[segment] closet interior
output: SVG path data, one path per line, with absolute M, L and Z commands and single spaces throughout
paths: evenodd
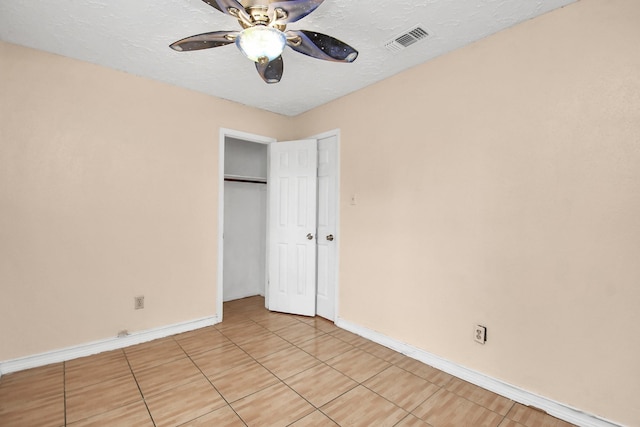
M 266 272 L 267 196 L 268 144 L 259 143 L 226 137 L 224 143 L 224 208 L 223 271 L 223 301 L 228 301 L 255 295 L 265 295 Z

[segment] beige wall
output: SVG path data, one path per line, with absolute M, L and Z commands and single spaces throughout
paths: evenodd
M 639 425 L 640 345 L 635 326 L 640 323 L 640 148 L 640 3 L 635 0 L 584 0 L 525 23 L 291 120 L 105 69 L 8 45 L 0 45 L 0 133 L 0 312 L 1 360 L 112 336 L 120 329 L 138 330 L 215 314 L 217 179 L 217 131 L 220 126 L 279 137 L 298 137 L 341 127 L 341 231 L 340 317 L 554 400 L 627 425 Z M 489 340 L 485 347 L 474 343 L 471 334 L 475 323 L 487 325 Z M 144 292 L 148 308 L 131 311 L 132 297 Z M 349 205 L 350 195 L 357 195 L 358 205 Z M 278 125 L 291 124 L 286 136 Z
M 640 317 L 640 3 L 636 0 L 585 0 L 527 22 L 296 118 L 300 136 L 340 127 L 342 134 L 341 157 L 341 232 L 340 317 L 530 391 L 628 425 L 640 425 L 640 341 L 637 334 Z M 476 322 L 488 326 L 488 342 L 484 347 L 472 341 L 472 329 Z M 357 195 L 357 206 L 348 204 L 352 194 Z
M 122 328 L 133 332 L 216 315 L 218 150 L 219 127 L 275 136 L 291 119 L 85 63 L 0 42 L 0 338 L 0 361 L 116 336 Z M 145 295 L 145 310 L 133 311 L 133 297 Z

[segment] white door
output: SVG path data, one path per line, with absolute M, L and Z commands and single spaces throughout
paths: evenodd
M 338 203 L 337 196 L 337 176 L 338 168 L 337 137 L 336 134 L 325 137 L 318 138 L 318 175 L 317 256 L 317 292 L 316 296 L 317 304 L 316 311 L 318 315 L 330 320 L 335 321 L 335 298 L 337 279 L 337 216 Z
M 268 183 L 269 187 L 269 292 L 268 309 L 275 311 L 312 316 L 316 314 L 316 258 L 317 150 L 317 140 L 305 140 L 275 143 L 270 145 L 269 163 L 270 167 Z

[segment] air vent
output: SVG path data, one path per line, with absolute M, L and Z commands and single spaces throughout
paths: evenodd
M 385 46 L 388 50 L 396 52 L 404 49 L 416 43 L 429 37 L 429 33 L 425 29 L 420 26 L 416 26 L 400 34 L 391 40 L 386 43 Z

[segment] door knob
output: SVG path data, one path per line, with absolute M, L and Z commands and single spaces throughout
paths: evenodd
M 330 234 L 326 236 L 326 238 L 328 241 L 332 241 L 334 240 L 334 236 L 331 234 Z
M 309 233 L 308 232 L 307 236 L 306 236 L 308 240 L 312 240 L 313 238 L 313 234 Z

